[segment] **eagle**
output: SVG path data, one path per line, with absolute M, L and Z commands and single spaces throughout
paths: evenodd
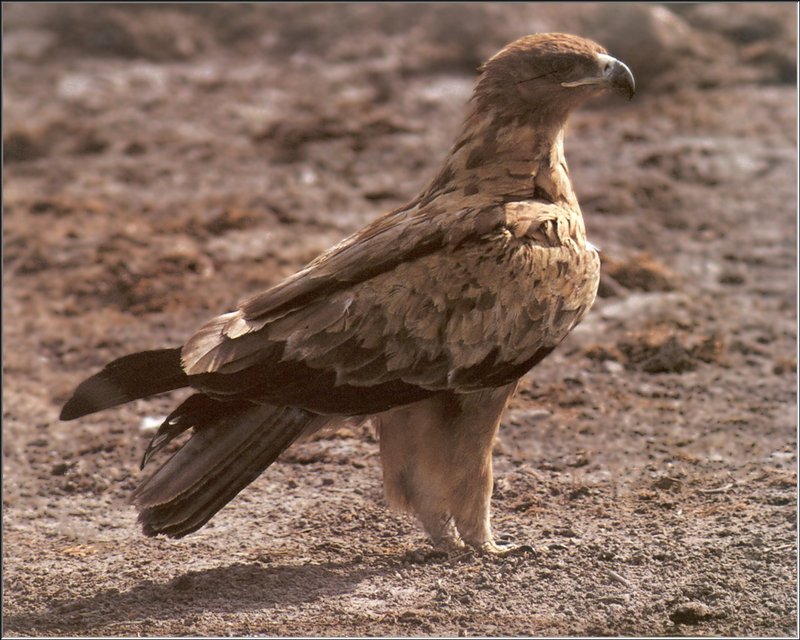
M 118 358 L 79 385 L 60 413 L 61 420 L 71 420 L 131 401 L 189 386 L 194 392 L 165 419 L 145 450 L 141 467 L 181 433 L 191 432 L 184 445 L 136 488 L 132 496 L 144 534 L 180 538 L 200 528 L 300 438 L 345 418 L 372 419 L 377 429 L 387 503 L 415 515 L 434 544 L 445 549 L 470 547 L 483 553 L 505 555 L 516 547 L 495 543 L 490 524 L 493 443 L 504 409 L 522 376 L 550 353 L 583 318 L 595 300 L 601 268 L 597 251 L 589 241 L 564 156 L 564 131 L 569 115 L 587 99 L 609 91 L 633 97 L 635 80 L 629 68 L 596 43 L 570 34 L 533 34 L 511 42 L 481 66 L 462 129 L 437 174 L 413 200 L 379 218 L 325 252 L 295 274 L 202 325 L 181 347 L 145 351 Z

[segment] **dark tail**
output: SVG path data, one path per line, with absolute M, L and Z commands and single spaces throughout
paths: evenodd
M 174 348 L 140 352 L 117 359 L 109 364 L 101 371 L 80 384 L 62 410 L 60 416 L 60 420 L 70 420 L 134 400 L 188 386 L 188 379 L 181 365 L 181 348 Z
M 198 529 L 257 477 L 294 441 L 306 430 L 318 428 L 327 419 L 299 408 L 244 404 L 238 402 L 220 403 L 199 395 L 190 398 L 167 419 L 149 448 L 146 458 L 188 427 L 194 426 L 194 434 L 172 457 L 134 492 L 132 500 L 140 510 L 139 519 L 147 536 L 164 534 L 174 538 L 180 538 Z

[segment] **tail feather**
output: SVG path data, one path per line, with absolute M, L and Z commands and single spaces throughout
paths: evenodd
M 193 427 L 198 427 L 204 424 L 211 424 L 220 416 L 231 411 L 231 404 L 217 401 L 201 393 L 197 393 L 189 397 L 163 421 L 157 432 L 150 441 L 141 460 L 140 469 L 144 468 L 152 457 L 182 433 Z
M 110 363 L 102 370 L 80 384 L 62 409 L 60 416 L 60 420 L 71 420 L 134 400 L 188 386 L 188 378 L 181 365 L 181 348 L 146 351 L 125 356 Z
M 320 426 L 328 419 L 298 408 L 261 405 L 236 405 L 231 402 L 229 412 L 213 411 L 204 424 L 196 427 L 191 439 L 133 493 L 132 500 L 140 510 L 139 520 L 146 535 L 164 534 L 174 538 L 180 538 L 202 527 L 208 520 L 262 473 L 282 452 L 304 432 Z

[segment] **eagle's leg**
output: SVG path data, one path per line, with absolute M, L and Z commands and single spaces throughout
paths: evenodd
M 436 545 L 452 548 L 463 546 L 464 542 L 483 552 L 505 554 L 509 550 L 494 544 L 490 524 L 490 501 L 492 490 L 492 448 L 502 412 L 517 384 L 511 384 L 497 389 L 466 394 L 443 394 L 382 414 L 380 418 L 380 437 L 386 498 L 391 505 L 415 513 Z
M 493 540 L 490 519 L 490 502 L 493 488 L 492 455 L 494 441 L 505 406 L 517 387 L 515 383 L 497 389 L 456 396 L 459 410 L 452 415 L 448 425 L 451 436 L 450 474 L 452 481 L 449 499 L 449 507 L 460 535 L 467 544 L 482 552 L 497 555 L 506 555 L 513 547 L 499 546 Z
M 389 505 L 399 510 L 412 513 L 417 516 L 435 546 L 450 551 L 465 546 L 456 529 L 452 515 L 447 508 L 448 498 L 447 484 L 439 456 L 439 447 L 433 442 L 439 434 L 442 415 L 441 402 L 433 398 L 395 409 L 380 415 L 378 426 L 384 481 L 384 492 Z

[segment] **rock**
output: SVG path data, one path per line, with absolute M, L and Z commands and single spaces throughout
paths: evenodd
M 670 619 L 674 624 L 695 625 L 716 617 L 710 608 L 703 603 L 695 602 L 690 602 L 677 606 L 670 614 Z
M 611 374 L 618 374 L 624 372 L 624 366 L 618 362 L 611 360 L 607 360 L 602 362 L 602 366 L 604 370 Z

